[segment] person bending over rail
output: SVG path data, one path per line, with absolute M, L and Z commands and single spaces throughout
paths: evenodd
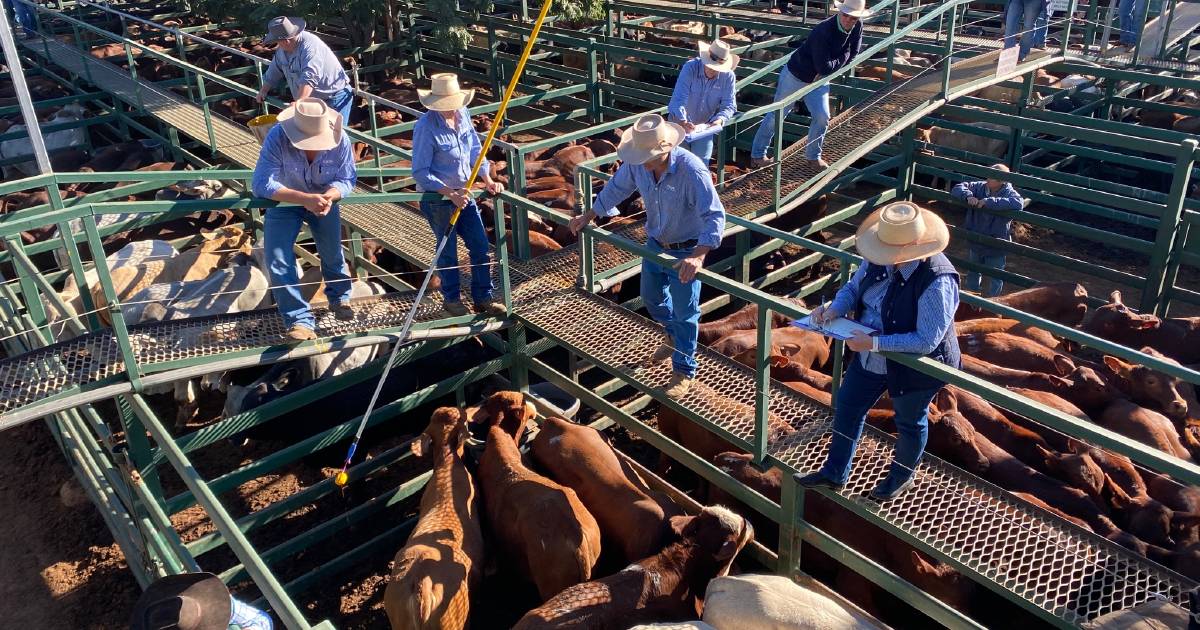
M 731 52 L 727 43 L 718 39 L 711 43 L 698 42 L 699 56 L 685 63 L 679 75 L 668 105 L 668 110 L 671 121 L 677 123 L 690 135 L 699 123 L 710 127 L 724 125 L 736 112 L 736 91 L 734 70 L 739 62 L 739 57 Z M 684 142 L 680 146 L 694 154 L 707 164 L 711 158 L 715 137 L 714 133 L 690 142 Z
M 339 60 L 330 47 L 317 36 L 305 30 L 306 22 L 301 18 L 280 16 L 269 21 L 264 44 L 277 43 L 276 51 L 263 77 L 263 84 L 255 99 L 261 103 L 281 79 L 285 78 L 294 102 L 309 97 L 318 98 L 340 113 L 344 124 L 349 124 L 353 93 L 348 77 Z
M 997 176 L 983 181 L 961 182 L 951 192 L 951 196 L 963 202 L 968 206 L 963 226 L 968 231 L 1011 242 L 1011 231 L 1012 219 L 994 214 L 988 211 L 997 210 L 1017 211 L 1023 209 L 1023 198 L 1010 184 Z M 971 241 L 968 245 L 968 262 L 999 270 L 1005 269 L 1006 260 L 1004 251 L 988 245 Z M 976 270 L 968 270 L 963 286 L 969 291 L 979 291 L 981 283 L 981 273 Z M 1003 279 L 990 276 L 987 289 L 981 294 L 985 297 L 999 296 L 1003 287 Z M 991 168 L 1008 174 L 1009 168 L 1003 164 L 995 164 Z
M 293 247 L 304 222 L 309 225 L 315 242 L 330 309 L 338 320 L 352 320 L 355 314 L 350 306 L 351 280 L 341 244 L 340 199 L 350 194 L 356 182 L 356 169 L 350 142 L 343 132 L 343 117 L 317 98 L 302 98 L 279 113 L 278 122 L 266 136 L 255 168 L 251 187 L 255 196 L 267 198 L 286 204 L 268 209 L 264 217 L 264 244 L 273 295 L 287 327 L 285 338 L 300 341 L 316 338 L 314 317 L 300 290 L 298 268 Z
M 813 82 L 836 71 L 851 61 L 861 50 L 863 28 L 860 20 L 871 15 L 872 11 L 866 8 L 865 0 L 847 0 L 835 5 L 838 13 L 816 25 L 807 37 L 791 55 L 785 67 L 781 69 L 774 101 L 781 101 Z M 810 92 L 803 99 L 811 118 L 805 155 L 811 164 L 824 168 L 829 165 L 822 159 L 822 148 L 830 117 L 829 86 L 825 85 Z M 751 164 L 752 168 L 759 168 L 771 163 L 766 154 L 774 139 L 776 113 L 785 117 L 792 111 L 793 105 L 765 115 L 752 141 Z
M 666 342 L 654 352 L 651 361 L 656 363 L 671 359 L 673 372 L 665 394 L 678 399 L 690 389 L 697 371 L 695 355 L 698 341 L 700 282 L 697 276 L 707 253 L 721 244 L 725 220 L 725 210 L 717 194 L 707 167 L 698 157 L 678 147 L 686 132 L 679 125 L 665 121 L 661 116 L 651 114 L 640 117 L 623 135 L 617 149 L 622 165 L 594 200 L 590 211 L 572 219 L 568 227 L 576 234 L 597 216 L 612 217 L 618 214 L 617 205 L 637 191 L 642 195 L 646 211 L 647 248 L 680 260 L 674 266 L 678 273 L 671 273 L 657 262 L 643 259 L 641 275 L 641 295 L 651 317 L 665 327 Z
M 270 615 L 234 598 L 219 577 L 211 573 L 195 572 L 162 577 L 149 585 L 135 604 L 130 623 L 131 630 L 161 630 L 165 629 L 194 630 L 217 628 L 232 630 L 273 630 L 274 623 Z
M 858 331 L 846 344 L 857 355 L 850 361 L 834 402 L 833 434 L 828 458 L 817 472 L 794 476 L 802 486 L 840 489 L 850 477 L 852 460 L 868 411 L 886 390 L 893 402 L 898 437 L 893 463 L 887 476 L 869 493 L 874 500 L 888 501 L 910 488 L 926 443 L 928 427 L 927 407 L 944 382 L 884 357 L 880 352 L 894 352 L 927 357 L 956 368 L 961 361 L 952 319 L 959 303 L 958 273 L 943 253 L 949 242 L 949 231 L 940 216 L 907 202 L 894 202 L 871 214 L 858 229 L 856 247 L 866 261 L 829 305 L 815 308 L 810 317 L 819 324 L 853 313 L 861 323 L 879 332 L 870 336 Z
M 454 209 L 461 208 L 460 216 L 453 227 L 468 249 L 471 263 L 471 296 L 475 312 L 502 317 L 507 314 L 504 304 L 495 300 L 490 263 L 489 240 L 477 205 L 465 187 L 474 163 L 480 156 L 482 145 L 474 128 L 467 106 L 474 96 L 474 89 L 461 90 L 456 74 L 442 73 L 431 76 L 431 90 L 418 90 L 419 101 L 429 110 L 419 119 L 414 128 L 412 170 L 419 191 L 440 193 L 445 200 L 420 202 L 420 210 L 428 221 L 438 242 L 447 231 Z M 452 235 L 437 261 L 444 311 L 447 316 L 463 316 L 469 312 L 462 303 L 457 241 Z M 480 166 L 479 177 L 490 194 L 500 194 L 504 189 L 503 185 L 490 179 L 490 163 L 485 158 Z

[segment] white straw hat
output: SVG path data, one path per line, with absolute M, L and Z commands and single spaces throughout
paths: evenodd
M 894 202 L 872 213 L 857 230 L 856 248 L 860 254 L 870 262 L 881 265 L 896 264 L 922 259 L 945 250 L 949 242 L 949 233 L 945 222 L 937 215 L 910 202 Z
M 858 18 L 865 18 L 872 15 L 874 12 L 866 7 L 866 0 L 846 0 L 843 2 L 835 2 L 834 7 L 841 13 Z
M 623 162 L 635 165 L 642 164 L 652 158 L 669 152 L 680 143 L 686 134 L 682 127 L 677 124 L 665 121 L 659 114 L 649 114 L 639 118 L 634 125 L 623 133 L 617 149 L 618 156 Z
M 698 42 L 698 56 L 706 67 L 718 72 L 729 72 L 735 69 L 740 60 L 739 56 L 732 53 L 728 43 L 716 38 L 713 42 Z
M 460 88 L 457 75 L 453 73 L 439 73 L 431 76 L 431 90 L 417 90 L 420 102 L 427 109 L 433 111 L 455 111 L 464 107 L 472 100 L 475 93 L 474 89 L 464 90 Z
M 324 101 L 314 98 L 302 98 L 278 113 L 277 121 L 283 128 L 291 144 L 298 149 L 317 151 L 332 149 L 341 142 L 343 133 L 343 123 L 341 114 L 330 108 Z

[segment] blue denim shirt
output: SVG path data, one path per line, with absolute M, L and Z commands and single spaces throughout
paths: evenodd
M 1023 209 L 1023 198 L 1009 183 L 1004 183 L 1001 189 L 994 194 L 988 190 L 986 181 L 961 182 L 952 189 L 951 196 L 961 201 L 970 196 L 983 200 L 983 208 L 968 207 L 962 227 L 966 230 L 1004 240 L 1011 240 L 1011 218 L 993 214 L 988 210 L 1001 210 L 1014 211 Z M 1003 250 L 972 242 L 969 246 L 984 255 L 1004 255 Z
M 333 96 L 349 87 L 349 80 L 336 55 L 318 36 L 308 32 L 302 32 L 299 36 L 296 50 L 289 55 L 281 48 L 277 49 L 263 78 L 264 86 L 275 87 L 282 78 L 286 80 L 293 97 L 296 98 L 302 86 L 307 84 L 313 87 L 312 97 L 327 101 Z
M 462 108 L 457 113 L 457 129 L 451 128 L 439 112 L 429 110 L 419 119 L 414 128 L 413 139 L 412 170 L 419 192 L 435 192 L 444 187 L 460 189 L 465 186 L 473 165 L 482 150 L 482 144 L 473 126 L 468 109 Z M 489 162 L 485 157 L 480 168 L 481 177 L 489 172 Z
M 306 193 L 323 193 L 331 187 L 337 188 L 344 197 L 350 194 L 356 182 L 356 168 L 349 140 L 344 134 L 338 147 L 318 153 L 315 160 L 310 164 L 304 151 L 295 148 L 288 139 L 281 125 L 275 125 L 268 134 L 263 144 L 254 172 L 251 184 L 252 193 L 258 197 L 271 198 L 283 187 Z
M 918 301 L 917 330 L 908 333 L 875 336 L 877 350 L 909 353 L 925 356 L 936 348 L 953 322 L 953 316 L 958 307 L 959 297 L 955 281 L 950 276 L 938 276 L 925 290 Z M 859 322 L 875 330 L 883 330 L 882 304 L 896 269 L 906 281 L 913 273 L 921 261 L 910 261 L 897 266 L 887 265 L 888 279 L 871 285 L 863 297 L 864 313 L 859 314 Z M 858 291 L 866 273 L 867 265 L 860 265 L 851 280 L 839 290 L 829 308 L 834 314 L 841 316 L 854 310 L 858 300 Z M 886 359 L 875 351 L 860 353 L 863 368 L 872 373 L 886 374 Z
M 728 121 L 736 111 L 735 77 L 733 72 L 719 72 L 715 78 L 710 79 L 706 76 L 703 61 L 697 57 L 683 64 L 667 108 L 673 122 L 690 122 L 694 124 L 710 123 L 719 118 L 723 121 Z
M 699 245 L 716 249 L 721 243 L 725 221 L 725 211 L 713 184 L 708 168 L 700 158 L 685 150 L 674 148 L 670 155 L 668 167 L 661 180 L 657 182 L 651 171 L 643 165 L 622 164 L 593 202 L 593 210 L 598 216 L 611 217 L 620 214 L 616 206 L 637 191 L 641 193 L 646 211 L 646 232 L 649 237 L 668 244 L 697 239 Z

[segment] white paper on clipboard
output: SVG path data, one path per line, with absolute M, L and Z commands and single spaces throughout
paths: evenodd
M 702 123 L 694 126 L 692 131 L 685 136 L 684 141 L 690 143 L 716 134 L 720 132 L 722 128 L 722 124 L 714 124 Z
M 810 316 L 791 322 L 791 325 L 817 332 L 823 335 L 844 341 L 852 337 L 857 330 L 869 335 L 875 332 L 875 330 L 858 322 L 842 317 L 837 318 L 823 325 L 819 325 L 812 322 Z

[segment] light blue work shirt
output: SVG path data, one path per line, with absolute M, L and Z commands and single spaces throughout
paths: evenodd
M 668 167 L 661 180 L 656 181 L 652 172 L 644 165 L 622 164 L 593 202 L 593 210 L 597 216 L 610 217 L 620 214 L 616 206 L 637 191 L 641 193 L 645 207 L 647 235 L 662 244 L 672 244 L 697 239 L 699 245 L 716 249 L 721 243 L 725 221 L 725 211 L 713 184 L 708 168 L 700 158 L 685 150 L 676 147 L 671 151 Z
M 306 31 L 298 34 L 296 51 L 289 54 L 281 48 L 277 49 L 263 78 L 263 85 L 272 88 L 285 78 L 293 98 L 296 99 L 302 86 L 311 85 L 313 90 L 311 96 L 327 102 L 333 97 L 349 87 L 349 80 L 338 58 L 328 45 L 315 35 Z
M 436 192 L 442 188 L 460 189 L 464 187 L 469 177 L 473 165 L 482 150 L 482 144 L 474 128 L 468 110 L 464 107 L 457 111 L 457 128 L 451 128 L 440 112 L 428 111 L 415 124 L 413 136 L 412 171 L 419 192 Z M 480 181 L 489 172 L 490 166 L 485 157 L 480 168 Z
M 924 356 L 935 350 L 953 323 L 953 316 L 959 304 L 958 286 L 951 275 L 940 275 L 935 278 L 918 299 L 916 330 L 908 333 L 880 334 L 874 338 L 877 350 L 908 353 Z M 909 279 L 921 261 L 905 262 L 897 266 L 886 265 L 887 279 L 871 284 L 863 297 L 863 313 L 858 314 L 860 323 L 878 331 L 883 331 L 882 304 L 897 269 L 904 280 Z M 842 316 L 854 310 L 857 302 L 859 289 L 866 274 L 867 265 L 862 264 L 850 281 L 839 290 L 829 308 L 835 315 Z M 886 359 L 880 354 L 873 351 L 860 353 L 863 369 L 876 374 L 886 374 Z
M 332 187 L 338 189 L 343 197 L 349 196 L 356 182 L 356 169 L 349 139 L 343 134 L 340 144 L 332 149 L 319 152 L 310 164 L 304 151 L 295 148 L 288 139 L 281 125 L 276 124 L 269 132 L 263 144 L 254 172 L 251 185 L 252 191 L 256 197 L 271 198 L 283 187 L 302 192 L 320 194 Z
M 712 80 L 706 76 L 703 61 L 697 57 L 683 64 L 667 108 L 672 121 L 680 123 L 707 124 L 719 119 L 726 122 L 736 113 L 735 77 L 733 72 L 719 72 Z

